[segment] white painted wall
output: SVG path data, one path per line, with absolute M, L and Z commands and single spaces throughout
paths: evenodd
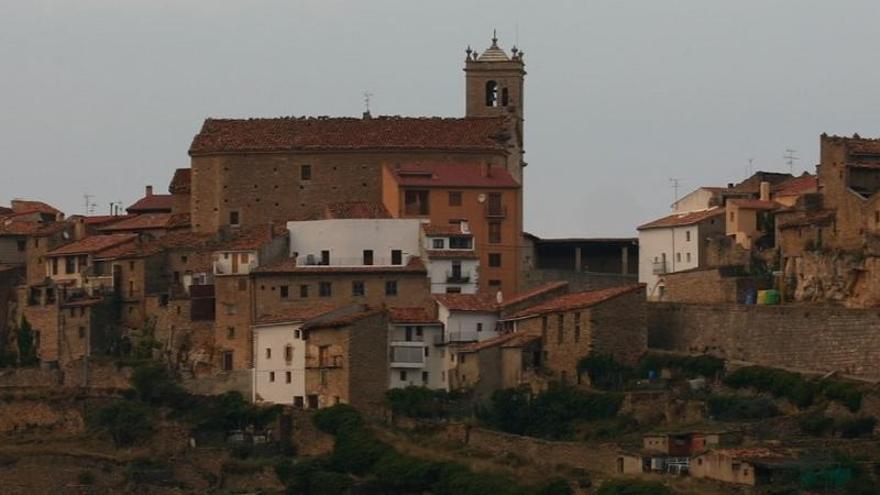
M 679 213 L 703 210 L 710 208 L 710 200 L 712 199 L 713 195 L 712 191 L 704 188 L 699 188 L 681 198 L 675 203 L 672 206 L 674 212 Z
M 655 262 L 666 260 L 665 268 L 667 273 L 689 270 L 698 267 L 700 258 L 698 233 L 699 229 L 698 224 L 676 227 L 649 229 L 639 231 L 639 283 L 646 283 L 646 292 L 649 300 L 658 300 L 661 295 L 661 290 L 658 285 L 661 276 L 654 274 Z
M 258 251 L 229 251 L 227 252 L 218 252 L 214 254 L 214 275 L 244 274 L 248 274 L 259 265 Z M 239 262 L 236 265 L 232 260 L 237 257 Z M 243 259 L 246 262 L 242 263 Z M 233 270 L 234 265 L 236 269 Z
M 439 325 L 426 325 L 420 326 L 414 325 L 394 324 L 389 327 L 389 355 L 394 357 L 394 348 L 407 348 L 413 355 L 418 354 L 421 358 L 421 365 L 390 362 L 389 388 L 402 388 L 408 386 L 424 386 L 434 389 L 446 389 L 447 384 L 444 364 L 445 352 L 445 345 L 437 345 L 443 334 L 443 327 Z M 412 341 L 406 341 L 406 327 L 411 329 Z M 423 372 L 427 372 L 428 382 L 423 381 Z M 421 337 L 418 336 L 417 328 L 421 328 Z
M 459 342 L 482 341 L 497 336 L 496 328 L 497 314 L 493 312 L 461 311 L 449 311 L 443 304 L 438 304 L 438 318 L 444 325 L 444 337 L 447 342 Z M 479 324 L 482 324 L 482 330 L 477 330 Z
M 374 250 L 374 265 L 391 265 L 391 250 L 401 250 L 403 254 L 403 262 L 405 265 L 410 257 L 420 255 L 420 219 L 330 219 L 311 221 L 292 221 L 287 224 L 290 235 L 290 252 L 292 257 L 296 252 L 303 261 L 308 254 L 314 255 L 314 260 L 319 261 L 323 250 L 330 250 L 330 264 L 337 266 L 357 266 L 362 264 L 364 250 Z
M 461 269 L 462 275 L 470 277 L 468 284 L 447 284 L 447 274 L 452 272 L 452 259 L 430 259 L 427 267 L 430 280 L 432 293 L 446 293 L 448 287 L 457 287 L 461 289 L 461 293 L 466 294 L 473 294 L 477 292 L 479 259 L 461 259 Z
M 298 335 L 302 323 L 289 323 L 254 327 L 255 391 L 257 398 L 270 403 L 293 405 L 295 396 L 301 396 L 305 401 L 305 355 L 306 343 Z M 289 344 L 293 349 L 292 361 L 285 360 L 285 348 Z M 289 371 L 291 375 L 291 383 L 286 383 L 286 375 Z M 271 357 L 267 358 L 266 349 L 271 349 Z M 271 380 L 271 375 L 274 371 L 274 381 Z

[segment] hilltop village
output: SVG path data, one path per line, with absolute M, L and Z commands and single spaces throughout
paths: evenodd
M 145 493 L 274 493 L 344 493 L 374 483 L 387 493 L 876 493 L 880 451 L 872 440 L 880 410 L 880 318 L 880 139 L 821 135 L 821 160 L 813 174 L 758 172 L 738 183 L 700 187 L 638 227 L 633 238 L 541 238 L 524 231 L 524 124 L 525 66 L 523 50 L 504 50 L 494 36 L 487 50 L 465 52 L 465 116 L 460 118 L 373 116 L 367 111 L 359 118 L 299 117 L 205 120 L 189 146 L 189 166 L 169 171 L 168 184 L 145 186 L 143 198 L 110 215 L 64 214 L 47 198 L 13 200 L 0 210 L 0 432 L 11 444 L 0 452 L 0 478 L 11 480 L 41 466 L 25 446 L 40 436 L 46 463 L 74 463 L 41 480 L 37 491 L 75 485 L 99 494 L 152 485 Z M 61 462 L 50 446 L 88 445 L 93 437 L 130 449 L 118 457 Z M 236 445 L 226 461 L 205 461 L 206 445 Z M 278 464 L 259 464 L 257 451 L 270 444 L 285 452 Z M 202 408 L 195 427 L 181 419 Z M 440 461 L 458 463 L 453 471 L 438 468 Z

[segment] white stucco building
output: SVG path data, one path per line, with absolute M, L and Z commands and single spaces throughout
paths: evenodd
M 443 340 L 443 326 L 437 319 L 428 315 L 424 308 L 391 308 L 389 312 L 389 388 L 401 388 L 409 386 L 422 386 L 434 389 L 446 389 L 447 379 L 444 363 L 446 349 Z
M 706 248 L 706 239 L 718 235 L 723 235 L 725 231 L 724 208 L 714 207 L 708 209 L 692 212 L 676 213 L 648 223 L 639 227 L 639 282 L 646 284 L 646 291 L 648 300 L 662 300 L 664 295 L 663 274 L 678 272 L 705 266 Z
M 459 224 L 439 225 L 423 224 L 424 237 L 423 241 L 424 259 L 428 260 L 428 271 L 432 293 L 450 293 L 473 294 L 477 293 L 479 270 L 479 257 L 474 248 L 473 234 L 469 230 L 467 221 Z
M 336 219 L 288 222 L 287 226 L 290 233 L 290 256 L 296 258 L 298 266 L 312 265 L 319 266 L 367 266 L 374 265 L 383 266 L 406 265 L 411 257 L 420 255 L 420 219 L 387 219 L 357 218 L 355 219 Z

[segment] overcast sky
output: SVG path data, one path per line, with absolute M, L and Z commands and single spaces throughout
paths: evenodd
M 744 178 L 750 157 L 755 170 L 787 171 L 785 148 L 797 149 L 794 171 L 814 170 L 820 132 L 880 137 L 880 1 L 860 1 L 547 1 L 426 1 L 95 0 L 0 0 L 0 205 L 15 197 L 43 199 L 71 213 L 83 213 L 85 192 L 94 195 L 98 213 L 107 213 L 109 201 L 134 202 L 149 183 L 164 192 L 175 168 L 188 166 L 187 148 L 205 117 L 308 115 L 360 116 L 364 89 L 373 92 L 373 114 L 460 116 L 464 113 L 464 47 L 484 50 L 495 27 L 504 49 L 516 42 L 526 53 L 526 230 L 542 236 L 630 236 L 638 224 L 667 213 L 674 194 L 669 178 L 681 179 L 681 194 L 701 185 L 720 185 Z

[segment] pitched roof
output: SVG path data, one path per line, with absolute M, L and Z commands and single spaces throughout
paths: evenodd
M 26 236 L 34 234 L 40 230 L 45 224 L 41 222 L 33 221 L 19 221 L 7 218 L 0 221 L 0 236 Z
M 392 218 L 386 207 L 381 202 L 357 201 L 350 202 L 339 202 L 328 204 L 324 211 L 324 215 L 325 219 L 387 219 Z
M 565 294 L 556 298 L 522 310 L 512 315 L 506 319 L 517 319 L 537 316 L 548 313 L 568 311 L 570 310 L 588 308 L 623 295 L 644 289 L 641 284 L 614 287 L 597 290 Z
M 171 217 L 171 213 L 142 213 L 98 228 L 101 232 L 126 231 L 141 230 L 162 229 L 166 228 Z
M 52 256 L 76 254 L 95 254 L 100 252 L 122 244 L 135 241 L 138 237 L 137 234 L 109 234 L 103 235 L 90 236 L 80 240 L 65 245 L 48 252 L 46 256 Z
M 26 213 L 37 212 L 47 214 L 56 215 L 61 213 L 61 211 L 54 207 L 44 202 L 31 200 L 14 199 L 10 202 L 12 211 L 15 213 Z
M 428 258 L 437 259 L 479 259 L 478 255 L 475 251 L 465 250 L 427 250 L 427 254 Z
M 457 311 L 488 312 L 495 312 L 499 307 L 496 296 L 489 294 L 434 294 L 433 297 L 438 303 L 450 310 Z
M 445 150 L 480 150 L 503 151 L 505 147 L 503 142 L 510 138 L 504 117 L 458 118 L 414 118 L 381 116 L 367 119 L 318 117 L 314 118 L 281 117 L 277 118 L 233 119 L 206 119 L 199 133 L 195 136 L 189 151 L 190 155 L 230 152 L 316 150 L 399 150 L 418 149 Z
M 321 321 L 307 325 L 308 329 L 314 329 L 337 328 L 348 326 L 358 321 L 377 315 L 381 314 L 385 311 L 381 309 L 369 309 L 362 311 L 327 320 Z
M 257 268 L 251 273 L 258 274 L 277 274 L 281 273 L 318 274 L 370 273 L 424 273 L 426 269 L 424 264 L 419 257 L 411 257 L 406 265 L 374 265 L 366 266 L 362 265 L 354 266 L 320 265 L 311 265 L 297 266 L 295 258 L 289 258 L 276 263 Z
M 216 250 L 221 251 L 250 251 L 255 250 L 270 242 L 277 237 L 287 235 L 287 230 L 285 226 L 280 224 L 276 225 L 265 224 L 251 227 L 234 233 L 229 239 L 221 241 L 217 245 Z
M 97 215 L 85 216 L 81 217 L 86 225 L 103 225 L 128 219 L 135 216 L 127 213 L 126 215 Z
M 516 188 L 520 186 L 504 167 L 490 166 L 486 175 L 481 165 L 469 163 L 440 163 L 415 162 L 402 164 L 398 167 L 388 167 L 388 169 L 399 185 L 414 187 L 449 187 Z
M 481 350 L 499 346 L 507 348 L 514 347 L 520 347 L 524 345 L 541 339 L 541 335 L 533 333 L 521 332 L 506 333 L 486 340 L 466 344 L 456 349 L 459 352 L 477 352 Z
M 191 226 L 191 213 L 174 213 L 170 215 L 170 216 L 166 225 L 166 228 L 171 229 L 176 229 L 187 228 Z
M 125 209 L 129 213 L 148 213 L 152 212 L 165 213 L 171 213 L 173 202 L 173 196 L 169 194 L 149 194 L 136 202 L 127 208 Z
M 676 227 L 696 224 L 714 217 L 724 215 L 724 208 L 714 207 L 709 209 L 693 212 L 677 213 L 649 222 L 638 227 L 637 230 L 644 230 L 658 228 Z
M 331 303 L 315 303 L 305 307 L 289 308 L 285 308 L 277 312 L 259 316 L 255 320 L 255 324 L 262 325 L 277 323 L 292 322 L 303 322 L 308 320 L 331 312 L 341 307 Z
M 808 193 L 817 191 L 818 185 L 817 177 L 813 175 L 805 174 L 799 177 L 796 177 L 777 185 L 773 193 L 776 196 L 797 196 Z
M 175 170 L 172 180 L 169 186 L 169 192 L 173 194 L 185 194 L 190 192 L 191 182 L 191 168 L 181 168 Z
M 502 307 L 508 307 L 525 301 L 532 298 L 552 292 L 556 290 L 568 287 L 569 282 L 565 281 L 553 281 L 537 286 L 527 291 L 515 294 L 509 299 L 502 301 Z
M 463 232 L 460 223 L 454 224 L 440 224 L 422 223 L 422 229 L 427 236 L 472 236 L 472 232 Z
M 409 308 L 388 308 L 389 320 L 393 323 L 401 323 L 438 324 L 440 323 L 436 317 L 431 314 L 423 307 L 413 307 Z
M 728 203 L 743 209 L 764 210 L 774 210 L 783 206 L 773 201 L 767 201 L 756 199 L 730 199 Z

